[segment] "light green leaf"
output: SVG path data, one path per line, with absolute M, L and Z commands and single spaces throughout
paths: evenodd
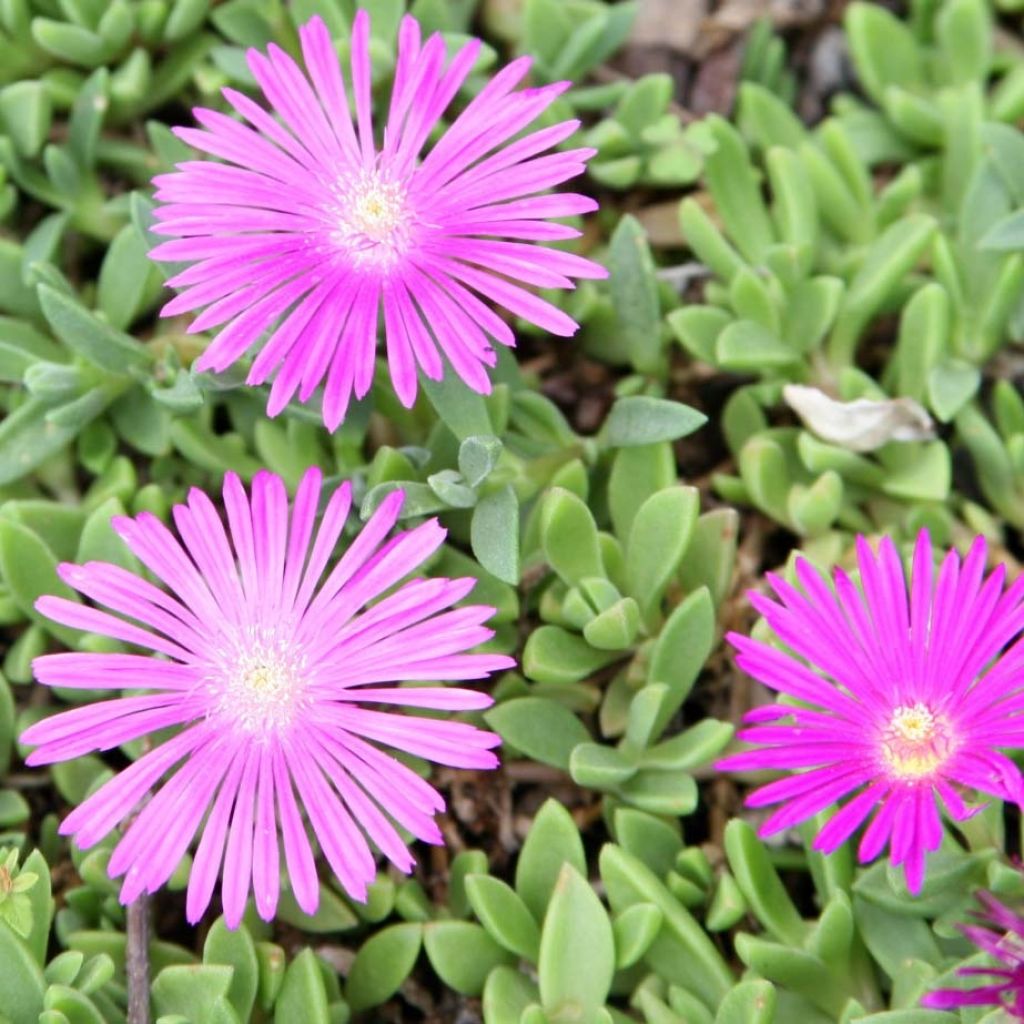
M 589 883 L 573 866 L 566 864 L 559 874 L 543 924 L 538 966 L 540 996 L 546 1014 L 551 1023 L 592 1020 L 605 1003 L 615 969 L 615 950 L 612 926 L 606 911 Z
M 612 298 L 621 329 L 625 337 L 632 364 L 639 372 L 656 372 L 661 362 L 661 320 L 655 269 L 645 231 L 635 218 L 626 214 L 618 223 L 610 241 L 608 258 Z
M 305 1024 L 329 1024 L 328 1000 L 322 972 L 314 952 L 309 948 L 305 948 L 295 958 L 286 971 L 274 1009 L 274 1024 L 291 1024 L 300 1020 Z
M 577 717 L 562 704 L 550 699 L 530 696 L 505 701 L 488 710 L 484 716 L 489 726 L 500 734 L 503 740 L 533 759 L 568 771 L 570 755 L 578 744 L 591 741 L 590 734 Z
M 498 944 L 484 928 L 475 923 L 449 920 L 430 922 L 424 926 L 424 948 L 432 966 L 442 981 L 453 990 L 467 996 L 480 996 L 488 975 L 494 967 L 515 963 L 515 956 Z
M 99 368 L 121 376 L 131 369 L 144 367 L 153 360 L 151 354 L 131 337 L 104 323 L 74 299 L 45 284 L 39 286 L 39 297 L 43 312 L 57 336 L 73 351 Z
M 346 997 L 353 1010 L 357 1012 L 383 1003 L 396 991 L 411 971 L 419 953 L 423 936 L 423 927 L 418 923 L 408 922 L 389 926 L 374 933 L 359 949 L 347 978 Z
M 612 447 L 650 444 L 662 441 L 671 441 L 691 434 L 707 422 L 707 416 L 681 403 L 647 396 L 631 396 L 618 399 L 612 407 L 602 431 L 605 443 Z
M 203 949 L 203 963 L 230 965 L 234 971 L 232 981 L 226 995 L 242 1022 L 248 1020 L 257 996 L 259 969 L 254 943 L 244 924 L 232 931 L 227 928 L 222 917 L 218 918 L 209 931 Z
M 543 922 L 557 880 L 564 864 L 569 864 L 581 874 L 586 871 L 586 860 L 579 832 L 569 812 L 554 799 L 547 799 L 534 819 L 517 861 L 515 877 L 516 891 L 538 922 Z
M 519 506 L 513 486 L 509 484 L 499 490 L 486 494 L 479 499 L 473 511 L 470 528 L 470 543 L 474 555 L 482 567 L 500 580 L 513 586 L 519 583 Z
M 514 890 L 501 880 L 482 874 L 469 876 L 466 880 L 466 891 L 473 911 L 491 936 L 509 951 L 531 962 L 536 962 L 539 949 L 540 935 L 539 929 L 526 904 Z

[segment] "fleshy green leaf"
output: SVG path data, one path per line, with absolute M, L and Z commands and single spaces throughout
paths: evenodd
M 482 567 L 503 582 L 515 585 L 519 582 L 519 505 L 512 485 L 508 484 L 500 490 L 486 494 L 479 499 L 473 511 L 470 532 L 470 539 L 473 553 Z
M 582 638 L 560 627 L 545 625 L 534 630 L 529 636 L 522 658 L 523 671 L 529 678 L 546 683 L 572 683 L 584 678 L 613 661 L 618 655 L 616 651 L 604 651 L 593 648 Z
M 44 1005 L 45 984 L 41 968 L 29 951 L 27 945 L 0 919 L 0 961 L 3 965 L 3 1011 L 13 1024 L 34 1024 Z
M 530 696 L 502 702 L 485 713 L 485 718 L 489 726 L 499 733 L 504 741 L 515 747 L 533 759 L 568 771 L 570 755 L 576 746 L 591 739 L 590 734 L 577 717 L 562 704 L 550 699 Z
M 232 931 L 227 928 L 222 918 L 218 918 L 207 935 L 203 950 L 204 963 L 229 965 L 234 969 L 233 977 L 226 995 L 242 1022 L 248 1019 L 257 995 L 259 970 L 254 943 L 246 927 L 242 925 Z
M 588 577 L 603 577 L 604 571 L 596 525 L 592 514 L 586 504 L 574 494 L 562 488 L 554 488 L 545 496 L 541 512 L 541 537 L 546 559 L 558 575 L 568 584 L 575 584 Z
M 806 926 L 771 863 L 767 852 L 748 823 L 740 819 L 734 819 L 726 826 L 725 847 L 731 870 L 753 912 L 772 936 L 789 945 L 800 948 L 806 933 Z
M 538 922 L 542 922 L 556 882 L 565 863 L 571 865 L 581 874 L 586 871 L 586 862 L 581 837 L 569 812 L 557 801 L 548 798 L 535 817 L 518 859 L 515 876 L 516 891 Z
M 467 894 L 474 912 L 490 935 L 506 949 L 531 962 L 536 962 L 539 948 L 540 932 L 526 904 L 518 894 L 502 880 L 485 875 L 470 875 L 466 881 Z
M 565 864 L 560 872 L 544 919 L 538 964 L 539 985 L 542 1004 L 549 1020 L 554 1023 L 593 1019 L 605 1001 L 615 969 L 615 950 L 612 926 L 606 911 L 591 886 L 571 864 Z
M 311 1024 L 329 1024 L 328 1001 L 322 973 L 312 949 L 304 948 L 287 968 L 275 1005 L 274 1024 L 289 1024 L 294 1021 L 302 1021 Z
M 739 983 L 723 1000 L 715 1017 L 715 1024 L 772 1024 L 775 1018 L 776 995 L 774 986 L 770 982 L 762 980 L 752 980 Z
M 611 447 L 621 447 L 675 440 L 693 433 L 707 422 L 707 416 L 682 403 L 645 396 L 631 396 L 618 399 L 613 406 L 603 428 L 604 441 Z
M 608 256 L 611 292 L 616 315 L 625 340 L 631 363 L 639 372 L 655 372 L 661 362 L 661 321 L 655 270 L 645 231 L 634 217 L 627 215 L 620 220 L 611 237 Z
M 495 941 L 482 926 L 464 921 L 436 921 L 424 925 L 423 943 L 428 959 L 442 981 L 457 992 L 469 996 L 480 996 L 488 975 L 496 966 L 513 964 L 515 957 Z
M 355 1012 L 382 1004 L 396 991 L 410 972 L 419 954 L 423 936 L 423 928 L 419 923 L 407 922 L 389 926 L 376 932 L 360 947 L 347 978 L 346 999 Z
M 144 347 L 129 336 L 104 323 L 73 299 L 47 285 L 40 285 L 39 290 L 40 303 L 46 317 L 57 336 L 73 351 L 99 368 L 115 374 L 123 374 L 132 368 L 142 368 L 150 362 L 151 357 Z

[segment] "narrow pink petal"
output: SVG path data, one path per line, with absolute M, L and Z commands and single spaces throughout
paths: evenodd
M 319 749 L 319 755 L 328 777 L 345 805 L 352 813 L 369 838 L 386 857 L 401 870 L 408 873 L 414 864 L 414 859 L 394 827 L 376 805 L 356 783 L 350 774 L 346 762 L 352 759 L 345 757 L 342 747 L 340 757 L 330 751 L 321 743 Z
M 357 143 L 349 111 L 348 99 L 330 33 L 321 17 L 316 16 L 299 29 L 299 34 L 304 60 L 314 88 L 330 115 L 327 119 L 341 150 L 349 160 L 355 160 Z
M 422 841 L 435 844 L 441 842 L 441 833 L 433 817 L 433 812 L 444 811 L 444 799 L 429 784 L 396 759 L 383 753 L 374 746 L 351 734 L 339 738 L 335 733 L 321 732 L 321 741 L 345 763 L 353 765 L 353 772 L 369 795 L 397 822 L 414 836 Z
M 831 854 L 850 837 L 863 822 L 872 809 L 885 799 L 889 784 L 882 782 L 875 782 L 860 792 L 839 809 L 822 827 L 815 838 L 813 845 L 815 849 Z
M 888 841 L 893 828 L 893 824 L 899 812 L 905 810 L 903 797 L 899 791 L 891 791 L 881 802 L 880 807 L 863 834 L 858 851 L 859 860 L 864 864 L 876 858 Z
M 41 684 L 69 688 L 108 689 L 146 689 L 179 691 L 191 689 L 199 680 L 199 674 L 194 667 L 155 659 L 146 655 L 63 652 L 36 657 L 32 665 L 36 680 Z
M 320 846 L 332 869 L 348 895 L 361 902 L 365 901 L 367 885 L 375 878 L 376 866 L 365 839 L 345 807 L 324 780 L 322 767 L 315 755 L 311 758 L 309 749 L 304 749 L 299 756 L 289 756 L 288 764 Z
M 274 808 L 274 787 L 273 756 L 265 746 L 260 752 L 258 784 L 256 797 L 252 868 L 252 885 L 257 911 L 263 920 L 273 920 L 277 905 L 280 887 L 277 819 Z
M 919 533 L 915 546 L 913 559 L 910 607 L 911 639 L 913 666 L 913 680 L 923 683 L 925 676 L 924 668 L 928 650 L 931 613 L 933 564 L 931 543 L 927 530 L 922 529 Z
M 464 723 L 444 720 L 412 720 L 396 714 L 377 712 L 353 706 L 332 708 L 330 717 L 341 724 L 343 728 L 367 739 L 385 744 L 445 765 L 470 768 L 488 768 L 496 766 L 497 760 L 489 749 L 500 744 L 500 737 Z
M 305 611 L 328 562 L 347 519 L 351 506 L 351 484 L 346 480 L 332 494 L 322 519 L 292 607 L 294 611 Z M 367 528 L 374 522 L 375 516 L 367 524 Z M 393 519 L 384 532 L 394 523 Z M 398 497 L 399 507 L 402 499 Z
M 250 888 L 253 853 L 253 828 L 255 815 L 256 789 L 261 754 L 251 747 L 245 754 L 245 764 L 236 797 L 228 834 L 223 872 L 222 899 L 226 926 L 236 928 L 241 921 Z
M 284 574 L 281 586 L 281 605 L 283 611 L 290 611 L 293 607 L 313 532 L 323 476 L 319 467 L 311 466 L 304 474 L 300 482 L 292 505 L 284 565 Z
M 222 783 L 205 826 L 195 855 L 187 889 L 186 902 L 186 918 L 191 925 L 197 923 L 209 905 L 221 865 L 230 814 L 237 795 L 242 773 L 246 760 L 244 752 L 237 752 L 226 767 Z
M 206 738 L 205 728 L 199 726 L 183 731 L 154 750 L 142 756 L 88 797 L 64 819 L 60 827 L 61 835 L 74 835 L 78 846 L 83 849 L 89 848 L 105 836 L 124 819 L 161 776 L 184 758 L 190 755 Z
M 373 127 L 371 109 L 369 45 L 369 16 L 364 9 L 358 9 L 352 25 L 350 46 L 352 83 L 357 115 L 357 129 L 364 168 L 370 166 L 373 158 Z
M 550 303 L 503 279 L 461 263 L 445 259 L 437 261 L 439 266 L 448 276 L 464 283 L 481 294 L 500 304 L 512 312 L 558 336 L 572 336 L 578 329 L 578 324 L 569 316 Z
M 395 524 L 404 499 L 402 491 L 396 491 L 386 496 L 328 576 L 308 610 L 309 615 L 313 616 L 342 589 L 364 565 Z M 324 552 L 322 561 L 315 578 L 308 571 L 300 592 L 299 605 L 306 605 L 308 600 L 302 600 L 308 587 L 310 593 L 325 565 L 328 552 Z M 310 570 L 319 563 L 316 545 L 310 561 Z M 346 505 L 350 491 L 345 483 Z M 321 542 L 318 536 L 317 546 Z M 343 516 L 339 528 L 344 521 Z
M 277 750 L 271 754 L 276 798 L 287 868 L 293 894 L 299 907 L 308 914 L 315 914 L 319 901 L 319 886 L 313 854 L 296 802 L 286 756 Z
M 220 779 L 219 768 L 221 755 L 216 743 L 209 743 L 196 750 L 142 808 L 113 852 L 107 866 L 111 878 L 129 872 L 122 895 L 130 900 L 144 891 L 154 891 L 168 879 L 178 865 L 208 808 Z
M 368 687 L 337 694 L 336 699 L 453 711 L 477 710 L 489 707 L 493 704 L 493 698 L 487 694 L 471 690 L 455 688 L 420 687 L 390 687 L 386 688 Z M 509 659 L 514 667 L 515 662 Z
M 101 634 L 181 659 L 187 658 L 188 653 L 178 645 L 146 630 L 133 626 L 114 616 L 60 597 L 45 595 L 37 600 L 35 606 L 39 613 L 52 620 L 68 627 Z
M 250 609 L 258 604 L 260 586 L 257 574 L 255 547 L 255 543 L 249 499 L 237 474 L 230 472 L 224 476 L 223 495 L 232 543 L 236 553 L 246 602 Z
M 397 396 L 402 404 L 407 408 L 411 408 L 415 401 L 418 388 L 416 368 L 411 339 L 398 309 L 393 288 L 386 284 L 382 291 L 382 301 L 385 325 L 385 334 L 389 374 Z
M 759 835 L 768 836 L 787 829 L 812 817 L 863 784 L 865 780 L 863 772 L 857 768 L 851 771 L 835 771 L 827 781 L 823 780 L 818 787 L 799 796 L 794 796 L 771 814 L 762 824 L 759 830 Z

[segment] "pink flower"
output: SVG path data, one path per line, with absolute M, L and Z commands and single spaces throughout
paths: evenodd
M 352 393 L 362 398 L 372 385 L 379 311 L 382 309 L 390 375 L 401 402 L 411 406 L 417 393 L 417 366 L 431 379 L 441 379 L 444 356 L 470 388 L 487 394 L 496 357 L 491 341 L 514 345 L 512 329 L 482 300 L 489 300 L 557 335 L 572 335 L 578 326 L 568 315 L 515 282 L 543 288 L 573 288 L 572 278 L 604 278 L 605 269 L 569 252 L 528 244 L 574 238 L 579 231 L 547 220 L 594 211 L 596 202 L 578 194 L 538 195 L 583 172 L 591 148 L 546 153 L 573 134 L 580 122 L 564 121 L 517 138 L 571 83 L 515 90 L 530 68 L 529 58 L 519 58 L 492 78 L 422 158 L 420 152 L 477 61 L 481 43 L 471 40 L 445 66 L 445 44 L 437 33 L 422 43 L 418 21 L 408 16 L 401 21 L 395 77 L 382 145 L 373 139 L 368 14 L 359 10 L 351 31 L 351 84 L 355 124 L 331 36 L 319 17 L 299 29 L 305 72 L 278 47 L 248 52 L 248 64 L 276 117 L 234 89 L 222 91 L 243 122 L 209 109 L 194 110 L 202 129 L 175 129 L 183 141 L 228 163 L 191 161 L 156 179 L 158 232 L 175 238 L 154 248 L 152 258 L 193 263 L 168 283 L 185 290 L 162 309 L 165 316 L 207 307 L 188 330 L 223 328 L 196 363 L 196 369 L 222 371 L 268 335 L 248 374 L 249 384 L 262 384 L 276 371 L 267 410 L 275 416 L 297 392 L 304 403 L 326 378 L 322 412 L 330 430 L 342 421 Z
M 965 967 L 958 969 L 957 974 L 964 977 L 989 977 L 997 980 L 972 989 L 947 989 L 937 990 L 925 995 L 921 1002 L 924 1007 L 943 1010 L 967 1006 L 995 1005 L 1004 1008 L 1017 1021 L 1024 1021 L 1024 918 L 1010 910 L 989 893 L 983 892 L 976 894 L 984 912 L 973 914 L 982 924 L 961 927 L 964 934 L 981 950 L 999 962 L 1000 966 L 986 967 Z
M 445 805 L 433 788 L 378 744 L 457 768 L 492 769 L 499 737 L 461 722 L 391 713 L 387 706 L 457 711 L 487 707 L 491 698 L 472 689 L 390 685 L 397 681 L 479 678 L 514 664 L 507 656 L 463 653 L 493 636 L 484 623 L 494 609 L 475 605 L 451 610 L 474 587 L 474 579 L 403 579 L 441 546 L 446 534 L 434 519 L 387 540 L 403 501 L 401 491 L 389 495 L 329 572 L 327 568 L 351 507 L 351 489 L 346 482 L 333 493 L 314 531 L 322 474 L 311 468 L 299 485 L 290 514 L 284 483 L 266 471 L 253 480 L 251 500 L 233 473 L 224 480 L 227 532 L 208 497 L 196 489 L 173 512 L 180 540 L 153 515 L 114 519 L 112 525 L 141 563 L 169 587 L 165 591 L 115 564 L 61 565 L 61 579 L 109 612 L 55 596 L 40 597 L 36 608 L 54 621 L 152 651 L 157 657 L 133 653 L 57 653 L 35 659 L 35 676 L 46 685 L 148 692 L 76 707 L 32 725 L 21 740 L 37 746 L 27 763 L 46 764 L 110 749 L 165 728 L 178 731 L 88 797 L 60 826 L 87 849 L 124 821 L 166 775 L 115 847 L 108 866 L 112 877 L 123 875 L 122 902 L 163 885 L 200 832 L 187 894 L 187 919 L 196 922 L 208 906 L 219 872 L 225 917 L 231 927 L 239 922 L 251 887 L 261 917 L 272 918 L 279 896 L 279 837 L 295 899 L 309 913 L 319 903 L 317 874 L 300 807 L 304 810 L 324 855 L 349 896 L 362 901 L 377 869 L 371 843 L 403 872 L 415 863 L 395 825 L 429 843 L 443 841 L 433 815 Z
M 753 808 L 781 804 L 764 822 L 760 834 L 767 836 L 793 826 L 848 797 L 817 835 L 814 848 L 833 852 L 877 809 L 859 844 L 860 861 L 871 861 L 889 844 L 892 864 L 903 865 L 909 890 L 920 892 L 926 852 L 939 848 L 943 832 L 937 802 L 957 821 L 977 812 L 963 801 L 961 787 L 1020 803 L 1023 779 L 1017 767 L 996 748 L 1020 746 L 1024 733 L 1024 643 L 997 657 L 1024 625 L 1024 575 L 1003 594 L 1005 570 L 1001 565 L 984 581 L 986 547 L 980 536 L 963 562 L 950 550 L 935 577 L 930 539 L 923 531 L 916 544 L 909 588 L 893 541 L 884 538 L 876 557 L 863 537 L 857 540 L 862 594 L 844 571 L 835 571 L 835 594 L 808 562 L 798 558 L 795 571 L 804 593 L 772 574 L 768 578 L 781 604 L 753 592 L 751 602 L 796 657 L 742 635 L 730 634 L 740 668 L 795 702 L 754 709 L 746 718 L 754 726 L 739 734 L 756 748 L 724 759 L 718 767 L 732 771 L 787 770 L 795 773 L 754 790 L 746 802 Z

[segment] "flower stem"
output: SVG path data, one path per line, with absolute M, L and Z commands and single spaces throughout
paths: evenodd
M 150 1024 L 149 981 L 149 895 L 144 892 L 127 905 L 127 929 L 126 967 L 128 998 L 128 1024 Z

